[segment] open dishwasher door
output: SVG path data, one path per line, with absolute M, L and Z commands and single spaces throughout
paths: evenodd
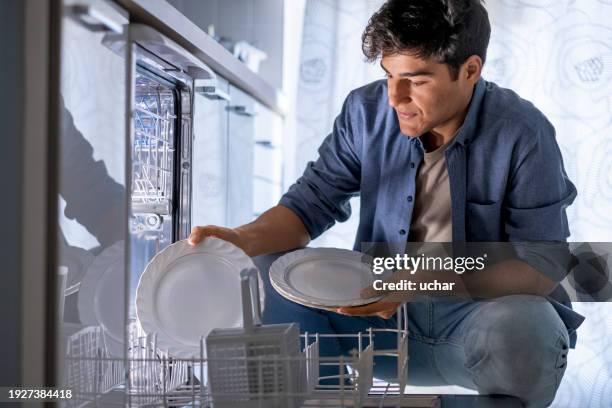
M 129 24 L 128 15 L 113 2 L 102 0 L 66 0 L 63 5 L 61 48 L 61 107 L 57 175 L 59 195 L 57 226 L 58 232 L 58 280 L 57 371 L 58 383 L 74 392 L 69 406 L 93 403 L 99 406 L 125 406 L 134 403 L 134 394 L 150 396 L 139 402 L 152 403 L 158 387 L 169 389 L 182 384 L 182 375 L 177 368 L 162 381 L 155 371 L 159 369 L 159 352 L 142 345 L 144 335 L 135 322 L 134 298 L 139 277 L 152 257 L 173 242 L 187 238 L 191 228 L 192 176 L 194 94 L 197 83 L 205 83 L 202 93 L 210 93 L 216 79 L 212 71 L 189 53 L 151 28 L 143 25 Z
M 109 33 L 120 35 L 126 31 L 129 23 L 128 14 L 113 2 L 100 0 L 77 1 L 67 0 L 61 2 L 60 75 L 59 121 L 56 136 L 57 162 L 54 169 L 57 184 L 56 253 L 57 293 L 56 356 L 57 385 L 72 390 L 72 398 L 63 402 L 69 405 L 77 405 L 92 401 L 109 391 L 124 378 L 123 367 L 126 354 L 127 322 L 126 288 L 128 251 L 127 221 L 128 217 L 129 178 L 126 158 L 129 150 L 127 127 L 128 113 L 126 87 L 128 83 L 127 52 L 113 52 L 102 43 Z M 124 403 L 125 392 L 113 394 L 114 403 Z

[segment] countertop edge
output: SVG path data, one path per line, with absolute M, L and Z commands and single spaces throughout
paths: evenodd
M 146 24 L 150 26 L 177 43 L 198 58 L 212 69 L 231 83 L 252 96 L 261 103 L 284 117 L 287 111 L 287 99 L 285 95 L 258 75 L 247 68 L 245 64 L 238 60 L 228 51 L 205 33 L 197 26 L 165 0 L 113 0 L 119 5 L 129 12 L 131 22 Z

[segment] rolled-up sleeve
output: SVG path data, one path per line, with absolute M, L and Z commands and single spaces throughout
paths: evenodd
M 336 222 L 346 221 L 351 216 L 350 198 L 357 195 L 360 187 L 361 165 L 361 136 L 355 132 L 357 119 L 352 106 L 352 94 L 349 94 L 344 103 L 341 113 L 335 120 L 332 132 L 327 136 L 318 150 L 319 155 L 318 160 L 309 162 L 303 174 L 289 189 L 282 197 L 279 204 L 290 209 L 300 217 L 309 233 L 311 239 L 315 239 Z
M 556 281 L 562 280 L 568 272 L 571 257 L 567 246 L 563 244 L 570 234 L 567 220 L 566 209 L 574 200 L 577 194 L 576 189 L 564 170 L 562 156 L 556 141 L 554 128 L 547 122 L 539 131 L 520 158 L 520 162 L 512 177 L 504 208 L 506 212 L 506 223 L 505 228 L 511 242 L 514 242 L 519 257 L 536 269 Z

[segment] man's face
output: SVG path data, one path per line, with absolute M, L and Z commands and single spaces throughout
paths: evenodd
M 412 137 L 418 137 L 432 130 L 446 136 L 450 137 L 462 123 L 472 94 L 474 80 L 463 74 L 463 67 L 457 80 L 452 80 L 448 65 L 436 62 L 433 58 L 423 59 L 406 54 L 383 55 L 380 66 L 385 70 L 387 78 L 389 105 L 395 109 L 402 133 Z

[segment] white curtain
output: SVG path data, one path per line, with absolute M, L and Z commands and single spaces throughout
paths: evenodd
M 572 241 L 612 241 L 612 21 L 612 0 L 489 0 L 486 4 L 492 24 L 492 37 L 483 75 L 486 79 L 513 90 L 536 105 L 554 124 L 568 174 L 578 188 L 578 198 L 568 210 Z M 328 133 L 345 97 L 350 90 L 382 77 L 379 66 L 363 63 L 360 38 L 369 17 L 382 4 L 382 0 L 308 0 L 304 22 L 297 103 L 298 121 L 293 172 L 296 177 L 302 173 L 307 162 L 317 157 L 316 149 Z M 578 348 L 569 354 L 568 367 L 553 407 L 612 407 L 612 303 L 576 303 L 574 308 L 588 318 L 579 330 Z M 353 199 L 353 217 L 348 222 L 337 225 L 314 242 L 314 246 L 352 247 L 358 219 L 358 199 Z
M 313 160 L 317 157 L 317 149 L 323 140 L 331 131 L 334 119 L 338 115 L 345 97 L 352 89 L 383 77 L 380 68 L 375 65 L 364 63 L 364 57 L 361 51 L 361 34 L 370 16 L 384 2 L 380 0 L 308 0 L 305 13 L 299 73 L 299 86 L 297 94 L 297 128 L 294 160 L 290 162 L 294 169 L 294 176 L 299 177 L 303 172 L 308 161 Z M 351 199 L 353 214 L 349 221 L 338 224 L 312 243 L 313 246 L 326 246 L 352 249 L 359 216 L 359 199 Z
M 492 35 L 483 76 L 487 79 L 514 90 L 524 98 L 533 102 L 549 119 L 555 127 L 566 170 L 578 189 L 577 199 L 568 211 L 572 241 L 612 241 L 612 20 L 612 0 L 499 0 L 486 2 L 492 25 Z M 569 353 L 567 369 L 553 407 L 612 407 L 612 303 L 574 303 L 575 309 L 587 318 L 580 330 L 577 349 Z
M 546 114 L 557 130 L 557 138 L 564 157 L 566 170 L 580 191 L 575 202 L 568 210 L 573 241 L 611 241 L 612 235 L 612 108 L 612 0 L 559 1 L 555 0 L 500 0 L 488 2 L 488 7 L 493 28 L 488 60 L 485 66 L 484 77 L 502 86 L 509 87 L 533 103 Z

